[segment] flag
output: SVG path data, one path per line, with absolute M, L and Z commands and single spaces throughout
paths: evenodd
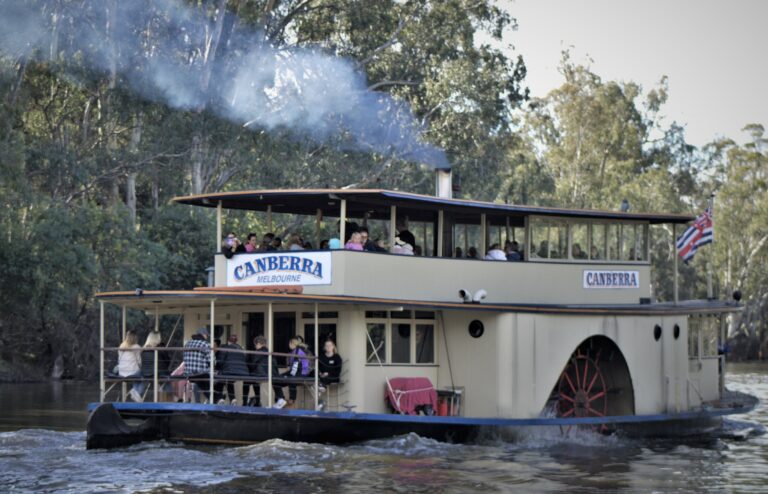
M 683 233 L 677 240 L 678 255 L 686 262 L 693 258 L 698 248 L 713 241 L 713 220 L 711 212 L 711 207 L 708 207 L 701 215 L 697 217 L 694 223 L 687 229 Z

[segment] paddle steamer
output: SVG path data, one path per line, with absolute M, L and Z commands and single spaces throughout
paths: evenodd
M 674 301 L 657 302 L 651 288 L 651 229 L 664 224 L 674 231 L 694 218 L 688 215 L 586 210 L 509 205 L 452 198 L 450 170 L 438 170 L 436 197 L 388 190 L 260 190 L 177 197 L 175 203 L 215 209 L 215 245 L 221 245 L 228 212 L 237 210 L 263 213 L 270 231 L 276 215 L 308 216 L 316 228 L 315 246 L 328 237 L 346 238 L 354 223 L 365 226 L 387 246 L 394 249 L 399 232 L 410 231 L 421 250 L 422 256 L 337 249 L 242 253 L 228 257 L 216 252 L 209 286 L 177 291 L 100 292 L 100 402 L 89 405 L 88 448 L 111 447 L 157 439 L 195 443 L 248 444 L 273 438 L 309 442 L 346 443 L 414 432 L 426 437 L 458 442 L 470 440 L 484 431 L 513 432 L 532 426 L 553 426 L 566 433 L 573 427 L 640 435 L 680 435 L 705 433 L 719 426 L 723 415 L 747 412 L 757 400 L 723 388 L 724 356 L 717 351 L 725 338 L 727 316 L 742 309 L 737 300 L 677 300 L 677 274 L 665 282 L 674 287 Z M 281 366 L 292 335 L 301 335 L 316 355 L 326 337 L 335 340 L 344 362 L 341 381 L 318 394 L 318 368 L 299 384 L 300 392 L 294 409 L 274 409 L 273 385 L 281 379 L 271 370 L 261 378 L 261 408 L 213 403 L 214 370 L 204 388 L 208 403 L 175 402 L 162 392 L 164 382 L 185 379 L 156 374 L 146 379 L 150 388 L 142 403 L 125 401 L 131 380 L 111 375 L 108 368 L 118 349 L 104 346 L 106 331 L 126 331 L 128 311 L 178 318 L 186 341 L 203 326 L 223 341 L 235 334 L 253 355 L 252 339 L 261 334 Z M 482 254 L 509 241 L 517 242 L 522 260 L 515 262 L 466 258 L 472 247 Z M 118 306 L 123 321 L 106 320 L 106 305 Z M 242 381 L 237 383 L 237 401 L 244 402 Z

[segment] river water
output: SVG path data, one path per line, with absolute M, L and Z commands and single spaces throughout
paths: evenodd
M 96 385 L 75 383 L 0 385 L 0 492 L 219 492 L 283 492 L 300 493 L 345 491 L 356 492 L 559 492 L 703 492 L 768 492 L 768 435 L 761 433 L 768 425 L 768 364 L 729 365 L 728 387 L 759 396 L 763 403 L 753 412 L 727 420 L 727 434 L 695 442 L 636 440 L 578 432 L 565 439 L 556 431 L 537 430 L 516 443 L 493 440 L 471 445 L 449 445 L 412 435 L 344 447 L 270 441 L 249 447 L 188 447 L 165 443 L 144 444 L 117 451 L 85 451 L 85 403 L 96 399 Z

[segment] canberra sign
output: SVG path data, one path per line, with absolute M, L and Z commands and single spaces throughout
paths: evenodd
M 329 285 L 332 281 L 332 264 L 330 252 L 313 252 L 287 251 L 285 252 L 268 252 L 252 254 L 238 254 L 227 260 L 227 286 L 234 287 L 288 285 Z
M 639 288 L 639 271 L 633 271 L 597 270 L 583 270 L 583 287 L 586 289 L 634 289 Z

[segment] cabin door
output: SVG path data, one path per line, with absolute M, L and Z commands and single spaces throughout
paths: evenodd
M 295 312 L 274 312 L 274 335 L 273 333 L 274 345 L 273 352 L 284 353 L 290 353 L 289 343 L 291 338 L 296 335 L 296 316 Z M 275 357 L 279 366 L 283 366 L 287 365 L 287 357 Z

